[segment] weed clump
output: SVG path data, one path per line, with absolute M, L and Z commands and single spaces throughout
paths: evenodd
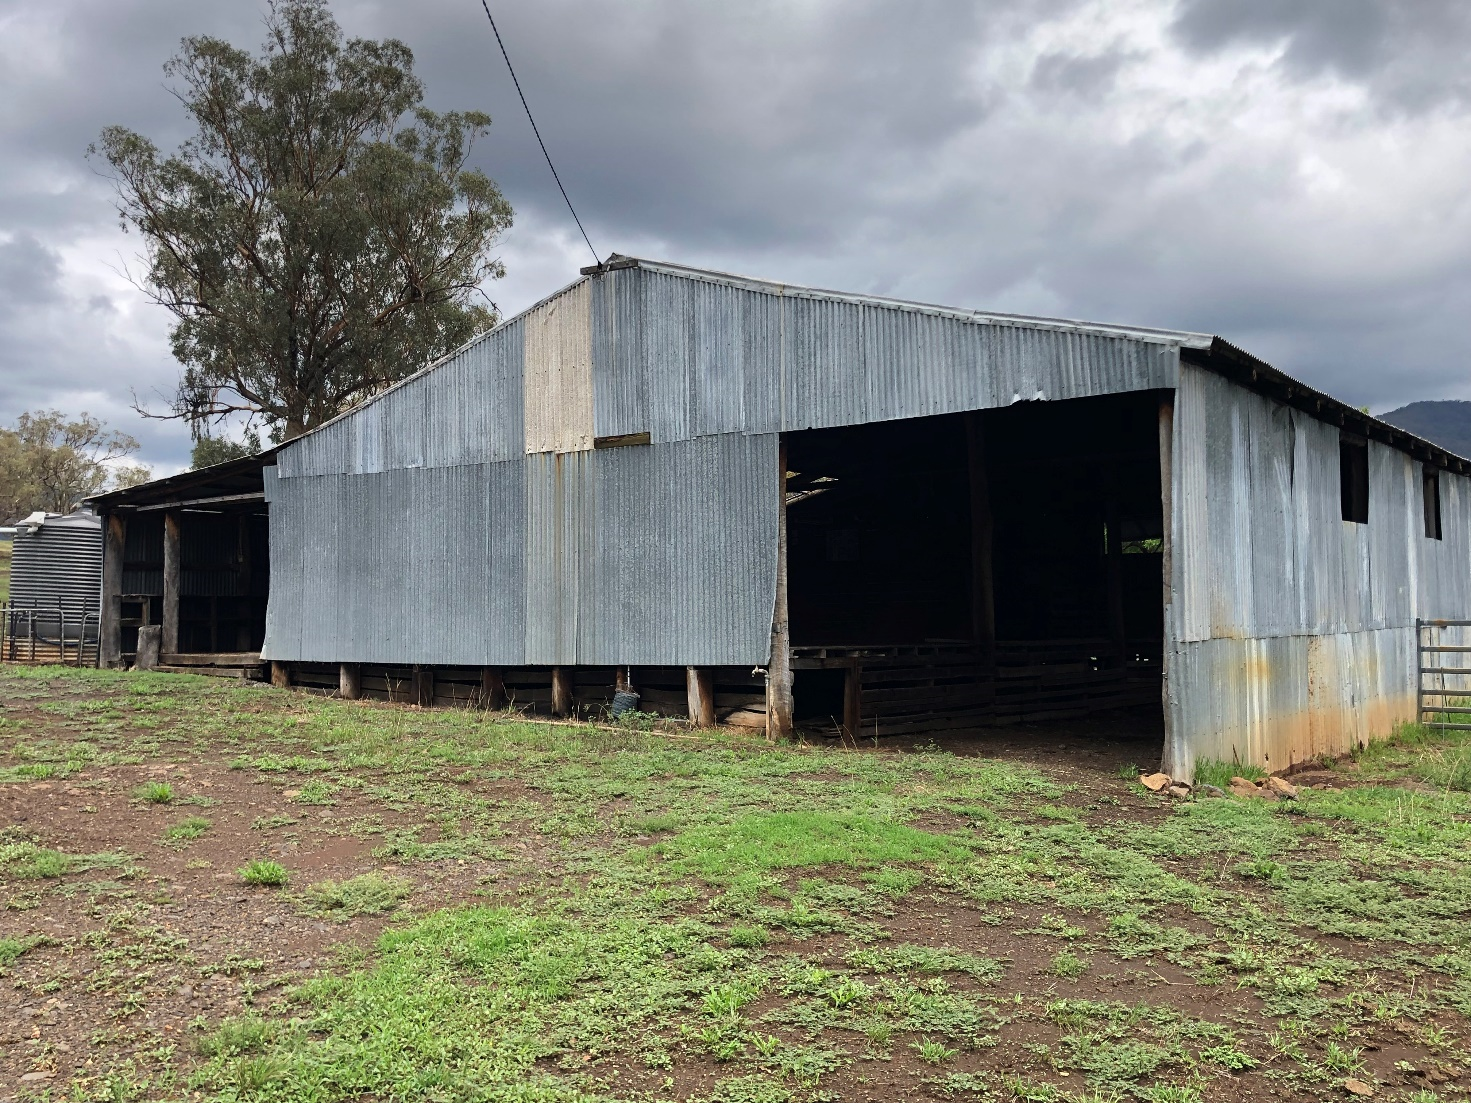
M 1192 784 L 1196 789 L 1204 785 L 1212 785 L 1223 790 L 1228 789 L 1233 777 L 1241 777 L 1254 781 L 1259 781 L 1267 776 L 1266 770 L 1258 766 L 1236 763 L 1231 763 L 1210 759 L 1200 759 L 1195 762 Z
M 211 821 L 205 817 L 191 816 L 168 828 L 165 833 L 165 841 L 181 845 L 201 837 L 211 828 Z
M 308 886 L 303 895 L 303 910 L 310 914 L 342 920 L 359 915 L 379 915 L 395 910 L 412 891 L 414 883 L 407 878 L 397 877 L 374 871 L 341 881 L 326 880 Z
M 274 887 L 284 886 L 289 881 L 289 873 L 282 865 L 274 861 L 257 859 L 252 861 L 237 871 L 244 881 L 251 885 Z
M 135 788 L 133 792 L 135 799 L 148 804 L 170 804 L 175 797 L 170 783 L 154 781 L 143 784 Z

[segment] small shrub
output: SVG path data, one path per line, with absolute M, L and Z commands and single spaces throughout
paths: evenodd
M 133 794 L 136 799 L 149 804 L 167 804 L 172 802 L 175 797 L 170 783 L 154 781 L 146 783 L 135 788 Z
M 281 865 L 274 861 L 257 859 L 240 868 L 237 872 L 247 884 L 274 887 L 285 885 L 289 879 L 288 871 Z
M 395 910 L 412 891 L 413 883 L 410 879 L 387 875 L 374 871 L 342 881 L 326 880 L 307 887 L 303 898 L 304 909 L 310 913 L 342 920 L 361 914 L 383 914 Z

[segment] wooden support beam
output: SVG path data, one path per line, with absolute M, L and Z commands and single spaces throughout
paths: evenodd
M 783 439 L 779 447 L 779 468 L 776 488 L 778 513 L 775 599 L 770 660 L 767 675 L 767 740 L 791 737 L 793 730 L 793 688 L 788 597 L 788 533 L 786 499 L 788 456 L 787 442 Z
M 551 708 L 554 716 L 570 716 L 574 712 L 572 667 L 553 667 L 551 674 Z
M 1106 548 L 1106 599 L 1109 630 L 1117 665 L 1123 666 L 1126 658 L 1127 640 L 1124 609 L 1122 547 L 1117 504 L 1118 492 L 1114 471 L 1110 470 L 1104 473 Z
M 686 667 L 688 716 L 697 728 L 711 728 L 715 726 L 715 712 L 713 678 L 710 668 Z
M 482 708 L 495 710 L 503 708 L 506 700 L 503 672 L 500 667 L 483 667 L 481 673 L 481 684 L 479 704 Z
M 994 667 L 995 651 L 995 613 L 993 563 L 994 526 L 989 494 L 989 478 L 986 468 L 983 414 L 978 410 L 965 414 L 967 445 L 971 531 L 971 601 L 973 637 L 985 665 Z
M 239 651 L 248 651 L 252 645 L 252 634 L 249 615 L 252 581 L 251 546 L 248 515 L 242 513 L 237 519 L 236 541 L 237 545 L 236 555 L 237 587 L 238 602 L 237 615 L 243 613 L 236 625 L 234 645 Z
M 339 692 L 341 697 L 348 700 L 358 700 L 361 696 L 361 668 L 359 663 L 342 663 L 339 667 Z
M 434 673 L 432 668 L 416 666 L 412 667 L 412 679 L 411 686 L 412 702 L 421 707 L 429 707 L 433 705 L 435 692 L 434 685 Z
M 116 513 L 106 515 L 104 537 L 99 634 L 99 665 L 104 668 L 116 668 L 122 665 L 121 626 L 121 600 L 124 558 L 126 541 L 126 518 Z
M 290 688 L 292 683 L 289 668 L 285 663 L 272 660 L 271 665 L 271 684 L 278 688 Z
M 1174 582 L 1173 569 L 1173 529 L 1174 507 L 1173 494 L 1174 414 L 1175 392 L 1171 391 L 1160 399 L 1158 423 L 1159 429 L 1159 456 L 1163 529 L 1161 570 L 1163 582 L 1163 645 L 1161 669 L 1161 700 L 1164 728 L 1164 748 L 1161 770 L 1174 776 L 1178 770 L 1183 773 L 1187 763 L 1180 760 L 1183 751 L 1175 746 L 1171 689 L 1171 653 L 1176 637 L 1173 609 Z
M 161 616 L 162 634 L 162 650 L 167 653 L 179 652 L 179 621 L 181 581 L 181 540 L 179 515 L 175 512 L 169 512 L 164 515 L 163 549 L 162 612 Z
M 857 739 L 860 734 L 862 720 L 861 713 L 861 664 L 856 660 L 844 671 L 843 724 L 844 733 L 851 739 Z

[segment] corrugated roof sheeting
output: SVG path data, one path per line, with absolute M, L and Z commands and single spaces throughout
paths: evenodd
M 1440 471 L 1443 540 L 1424 535 L 1421 463 L 1395 448 L 1369 441 L 1369 523 L 1341 519 L 1339 429 L 1239 386 L 1202 368 L 1185 364 L 1176 398 L 1172 601 L 1169 617 L 1173 770 L 1189 771 L 1183 755 L 1221 757 L 1283 765 L 1324 751 L 1337 753 L 1414 715 L 1415 618 L 1471 619 L 1471 479 Z
M 273 584 L 264 654 L 271 659 L 451 665 L 740 665 L 766 662 L 774 597 L 778 450 L 774 436 L 725 435 L 669 445 L 528 456 L 501 463 L 273 480 L 270 487 Z

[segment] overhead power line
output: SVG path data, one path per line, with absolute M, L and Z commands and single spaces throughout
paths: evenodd
M 526 114 L 554 179 L 584 239 L 593 255 L 595 264 L 601 264 L 601 260 L 593 246 L 562 183 L 543 140 L 515 73 L 502 38 L 489 8 L 487 0 L 482 0 L 482 4 Z

